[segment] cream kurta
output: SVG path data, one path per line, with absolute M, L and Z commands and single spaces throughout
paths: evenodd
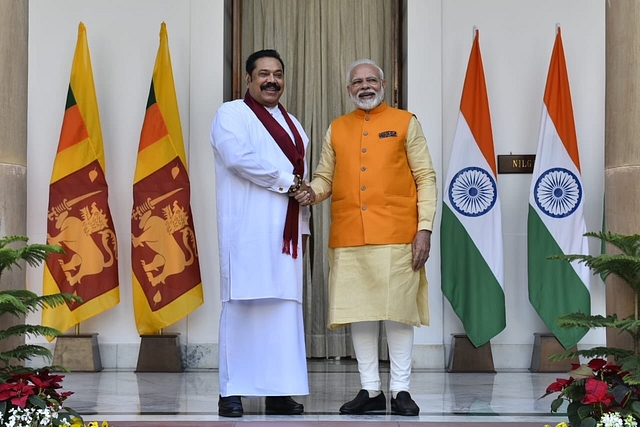
M 370 245 L 329 249 L 330 274 L 329 279 L 329 312 L 328 327 L 333 329 L 355 322 L 381 320 L 390 320 L 417 326 L 429 324 L 428 296 L 428 286 L 424 268 L 414 272 L 411 267 L 412 255 L 411 244 L 395 244 L 393 245 Z M 437 190 L 435 180 L 435 174 L 423 132 L 417 119 L 413 117 L 409 123 L 405 147 L 409 164 L 415 179 L 417 188 L 418 222 L 415 230 L 432 230 L 435 213 Z M 330 197 L 336 158 L 331 142 L 331 126 L 324 139 L 320 161 L 314 173 L 314 178 L 311 185 L 317 196 L 316 203 Z

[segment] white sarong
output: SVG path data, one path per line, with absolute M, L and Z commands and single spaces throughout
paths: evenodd
M 309 394 L 303 321 L 302 304 L 296 301 L 277 299 L 257 299 L 255 300 L 231 300 L 223 303 L 220 324 L 219 351 L 219 360 L 220 394 L 224 397 L 236 395 L 245 396 L 274 396 L 305 395 Z

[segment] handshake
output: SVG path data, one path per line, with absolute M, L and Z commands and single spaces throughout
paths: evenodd
M 313 190 L 309 185 L 309 181 L 301 181 L 299 187 L 294 191 L 289 193 L 289 196 L 295 198 L 295 200 L 299 202 L 301 206 L 307 206 L 311 205 L 315 202 L 316 196 L 315 192 Z

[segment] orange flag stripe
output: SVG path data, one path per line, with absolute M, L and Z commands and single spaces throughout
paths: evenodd
M 573 161 L 579 172 L 581 170 L 579 156 L 570 89 L 560 28 L 558 28 L 555 41 L 548 74 L 544 97 L 544 102 L 550 117 L 554 124 L 557 132 L 567 152 Z
M 477 30 L 475 35 L 464 83 L 460 109 L 482 153 L 493 172 L 494 176 L 497 176 L 497 172 L 488 99 L 479 42 L 479 30 Z
M 140 152 L 161 139 L 168 134 L 168 131 L 163 116 L 156 102 L 147 108 L 141 133 L 138 152 Z
M 88 138 L 89 134 L 86 126 L 77 104 L 65 110 L 61 133 L 57 151 L 58 153 Z

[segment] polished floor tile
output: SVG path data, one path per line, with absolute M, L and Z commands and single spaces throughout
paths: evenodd
M 305 407 L 305 414 L 297 416 L 276 416 L 264 414 L 264 398 L 243 398 L 245 415 L 236 421 L 217 415 L 217 402 L 219 391 L 217 370 L 190 371 L 181 373 L 137 373 L 130 371 L 112 371 L 67 373 L 62 383 L 64 389 L 75 393 L 65 402 L 84 416 L 85 421 L 175 421 L 177 426 L 181 422 L 205 421 L 237 422 L 260 421 L 262 426 L 275 425 L 285 421 L 291 427 L 298 423 L 289 422 L 323 421 L 328 423 L 381 422 L 396 427 L 405 423 L 424 422 L 510 422 L 546 424 L 555 424 L 566 419 L 564 414 L 550 414 L 550 404 L 556 395 L 542 397 L 547 386 L 558 377 L 567 377 L 563 374 L 515 371 L 492 373 L 451 373 L 440 371 L 415 369 L 412 373 L 411 394 L 421 410 L 419 417 L 403 417 L 389 414 L 350 416 L 340 415 L 337 410 L 344 402 L 352 399 L 360 388 L 358 371 L 354 360 L 310 360 L 309 365 L 310 396 L 295 396 Z M 388 365 L 382 367 L 383 389 L 388 395 Z M 225 427 L 220 423 L 216 423 L 216 427 Z

